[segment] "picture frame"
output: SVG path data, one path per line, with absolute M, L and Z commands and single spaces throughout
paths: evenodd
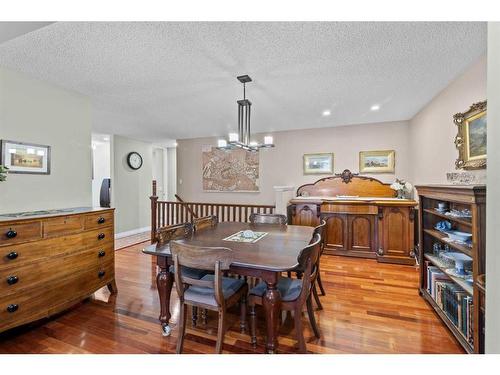
M 334 153 L 310 153 L 303 155 L 303 171 L 304 175 L 329 174 L 333 174 L 334 168 Z
M 51 146 L 7 140 L 0 140 L 0 164 L 1 164 L 9 168 L 9 173 L 16 174 L 40 174 L 49 175 L 51 171 Z
M 395 150 L 376 150 L 372 151 L 359 151 L 359 173 L 395 173 Z
M 454 142 L 459 154 L 455 163 L 456 169 L 472 170 L 477 169 L 482 169 L 486 168 L 487 162 L 487 100 L 477 103 L 473 103 L 467 111 L 458 113 L 453 116 L 453 120 L 458 129 Z

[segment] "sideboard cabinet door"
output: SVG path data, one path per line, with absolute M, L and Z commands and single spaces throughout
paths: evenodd
M 299 204 L 297 205 L 293 205 L 289 207 L 289 211 L 291 211 L 291 224 L 294 225 L 311 226 L 315 227 L 319 225 L 320 221 L 319 220 L 319 215 L 318 208 L 316 204 Z
M 380 261 L 384 260 L 380 258 L 392 258 L 392 260 L 399 260 L 398 263 L 412 264 L 414 263 L 412 246 L 413 242 L 413 227 L 414 225 L 413 210 L 407 207 L 382 207 L 379 217 L 379 237 L 379 248 L 377 252 Z
M 339 254 L 335 252 L 339 251 L 346 252 L 348 249 L 348 243 L 347 220 L 347 215 L 343 214 L 336 214 L 332 215 L 329 215 L 323 218 L 326 222 L 325 234 L 326 238 L 325 245 L 325 249 L 326 253 Z
M 365 252 L 367 257 L 375 257 L 375 215 L 348 215 L 348 221 L 349 245 L 348 250 L 351 252 L 358 253 L 355 255 L 361 255 Z

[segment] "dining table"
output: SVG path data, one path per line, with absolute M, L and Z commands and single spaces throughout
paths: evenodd
M 294 270 L 298 265 L 298 257 L 300 253 L 309 243 L 312 237 L 314 228 L 305 226 L 269 224 L 259 224 L 236 222 L 221 222 L 211 228 L 196 231 L 191 235 L 176 241 L 195 246 L 230 248 L 233 252 L 233 261 L 228 272 L 243 276 L 258 278 L 267 284 L 267 290 L 263 298 L 263 306 L 265 313 L 267 335 L 266 342 L 266 352 L 271 353 L 276 353 L 278 346 L 279 319 L 281 310 L 281 296 L 277 286 L 278 281 L 282 273 Z M 155 256 L 158 269 L 156 283 L 159 296 L 160 308 L 159 320 L 162 328 L 162 333 L 166 336 L 170 335 L 171 329 L 169 321 L 171 316 L 170 309 L 171 294 L 174 278 L 169 269 L 173 262 L 168 242 L 162 245 L 152 244 L 143 249 L 143 253 Z M 243 240 L 232 241 L 227 238 L 239 232 L 248 230 L 265 234 L 254 242 L 240 242 Z

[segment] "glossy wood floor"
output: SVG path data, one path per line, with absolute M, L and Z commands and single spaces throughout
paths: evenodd
M 322 339 L 315 339 L 304 313 L 303 317 L 308 351 L 314 353 L 464 353 L 461 348 L 423 299 L 418 296 L 417 287 L 418 274 L 414 267 L 383 264 L 370 260 L 329 256 L 323 256 L 322 261 L 322 275 L 327 295 L 321 298 L 325 310 L 315 312 L 322 334 Z M 157 291 L 150 287 L 150 257 L 142 254 L 140 244 L 116 252 L 116 267 L 118 295 L 112 296 L 104 289 L 98 292 L 94 298 L 83 302 L 70 310 L 55 317 L 0 334 L 0 353 L 174 353 L 177 337 L 178 301 L 174 299 L 171 307 L 174 328 L 171 337 L 162 337 L 157 319 L 159 313 Z M 264 323 L 262 311 L 257 310 L 260 326 L 258 332 L 258 347 L 254 350 L 249 343 L 249 336 L 239 332 L 237 311 L 230 315 L 230 327 L 225 337 L 224 353 L 264 353 Z M 189 326 L 184 347 L 186 353 L 210 353 L 214 352 L 217 318 L 213 313 L 209 313 L 208 325 L 195 328 Z M 280 330 L 280 353 L 292 353 L 296 352 L 292 316 L 283 314 L 283 324 Z

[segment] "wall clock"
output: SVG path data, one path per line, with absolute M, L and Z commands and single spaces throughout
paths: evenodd
M 137 170 L 142 167 L 143 161 L 142 157 L 139 153 L 135 152 L 130 152 L 127 156 L 127 163 L 131 169 Z

